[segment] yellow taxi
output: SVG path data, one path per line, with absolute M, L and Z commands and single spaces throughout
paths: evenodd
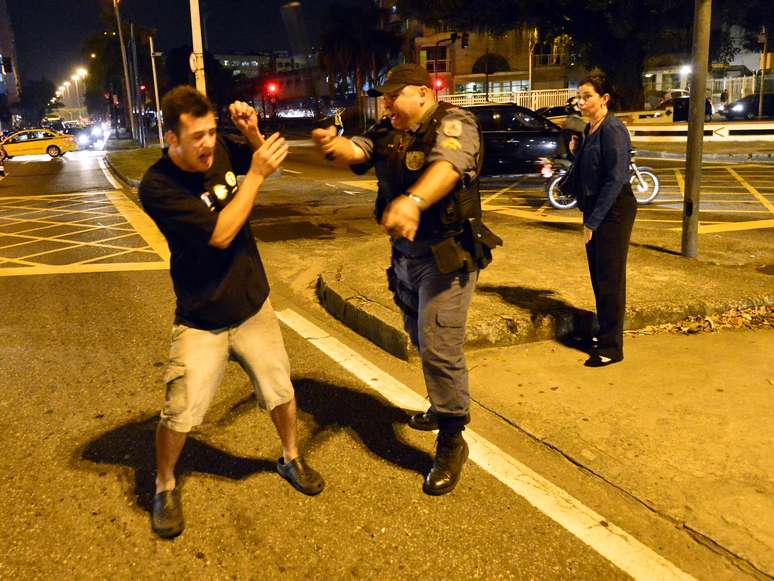
M 61 134 L 47 128 L 34 128 L 21 130 L 11 134 L 0 143 L 0 156 L 7 158 L 24 155 L 47 154 L 53 158 L 61 156 L 77 149 L 77 144 L 73 136 Z

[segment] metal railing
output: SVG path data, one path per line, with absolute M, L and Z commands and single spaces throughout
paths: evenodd
M 549 90 L 521 91 L 507 92 L 487 93 L 461 93 L 445 95 L 439 95 L 439 99 L 460 106 L 478 105 L 488 103 L 513 103 L 533 110 L 543 107 L 557 106 L 566 104 L 568 99 L 575 94 L 575 90 L 565 89 L 553 89 Z

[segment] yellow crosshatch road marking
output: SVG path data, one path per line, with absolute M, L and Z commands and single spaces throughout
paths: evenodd
M 770 202 L 757 190 L 753 187 L 738 173 L 733 169 L 729 167 L 727 169 L 729 173 L 739 181 L 742 185 L 746 189 L 766 208 L 774 215 L 774 205 Z
M 0 197 L 0 276 L 9 276 L 151 270 L 168 270 L 169 252 L 165 240 L 150 218 L 120 191 L 100 191 L 79 193 Z

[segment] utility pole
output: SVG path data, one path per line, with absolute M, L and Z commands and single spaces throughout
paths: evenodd
M 764 93 L 766 66 L 767 62 L 768 40 L 767 35 L 768 31 L 764 24 L 758 37 L 758 41 L 763 43 L 763 51 L 761 55 L 760 68 L 761 79 L 759 96 L 758 113 L 758 118 L 762 120 L 763 116 Z
M 140 144 L 144 148 L 146 144 L 144 121 L 142 115 L 142 97 L 139 88 L 140 83 L 139 78 L 139 73 L 137 61 L 137 54 L 135 37 L 134 32 L 134 25 L 132 21 L 130 24 L 131 45 L 132 53 L 133 86 L 137 112 L 136 117 L 133 110 L 133 115 L 136 119 L 136 125 L 138 129 L 138 133 Z
M 125 84 L 125 111 L 133 139 L 136 135 L 136 130 L 134 116 L 132 115 L 133 105 L 129 77 L 127 56 L 123 36 L 119 8 L 118 4 L 121 0 L 113 0 L 113 4 L 116 17 L 122 60 Z
M 695 0 L 693 39 L 692 72 L 689 106 L 689 120 L 686 163 L 686 173 L 682 228 L 682 256 L 694 258 L 697 256 L 697 243 L 700 202 L 700 186 L 704 127 L 707 71 L 709 64 L 709 44 L 712 0 Z
M 196 60 L 192 65 L 192 69 L 194 69 L 196 89 L 206 95 L 206 87 L 204 67 L 204 58 L 202 44 L 201 20 L 198 0 L 190 0 L 190 6 L 192 29 L 193 58 Z
M 149 35 L 150 56 L 151 60 L 156 108 L 156 121 L 158 132 L 160 148 L 164 145 L 162 124 L 157 76 L 155 60 L 155 56 L 161 56 L 161 53 L 154 52 L 154 46 L 153 37 Z

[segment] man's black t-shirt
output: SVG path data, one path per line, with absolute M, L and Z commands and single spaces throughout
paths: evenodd
M 252 153 L 248 145 L 218 137 L 213 164 L 207 173 L 185 172 L 173 163 L 167 153 L 146 172 L 140 184 L 139 195 L 143 207 L 165 236 L 171 253 L 170 272 L 177 300 L 176 322 L 197 328 L 210 330 L 239 324 L 257 312 L 269 295 L 269 284 L 249 224 L 245 224 L 227 249 L 218 249 L 208 244 L 214 230 L 220 210 L 232 200 L 238 188 L 236 174 L 245 174 L 249 169 Z

